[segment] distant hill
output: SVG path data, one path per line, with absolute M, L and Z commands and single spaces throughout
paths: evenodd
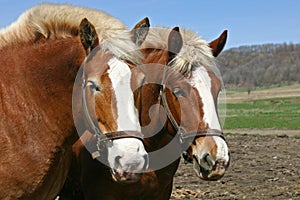
M 273 85 L 280 85 L 284 83 L 300 82 L 300 44 L 288 44 L 285 43 L 281 44 L 269 44 L 259 45 L 243 46 L 236 48 L 232 48 L 223 52 L 218 58 L 219 67 L 226 87 L 246 87 L 250 88 Z

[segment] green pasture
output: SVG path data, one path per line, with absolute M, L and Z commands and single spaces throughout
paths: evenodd
M 281 98 L 271 98 L 251 100 L 245 100 L 241 102 L 237 103 L 227 103 L 226 118 L 224 128 L 227 129 L 250 128 L 254 128 L 263 129 L 267 128 L 282 129 L 294 129 L 292 130 L 300 129 L 300 97 L 285 97 Z

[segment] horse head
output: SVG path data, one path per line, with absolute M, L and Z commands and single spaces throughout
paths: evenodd
M 175 137 L 178 142 L 181 149 L 179 151 L 184 153 L 186 160 L 193 162 L 195 171 L 200 178 L 207 180 L 217 180 L 223 176 L 230 160 L 229 154 L 229 150 L 224 138 L 219 119 L 217 109 L 219 93 L 222 87 L 222 81 L 210 67 L 215 67 L 214 56 L 218 55 L 222 50 L 226 41 L 226 30 L 220 37 L 209 44 L 205 43 L 195 35 L 189 32 L 182 34 L 177 27 L 170 31 L 165 29 L 151 29 L 142 47 L 145 58 L 144 64 L 150 62 L 157 63 L 158 58 L 163 67 L 156 67 L 155 71 L 151 67 L 147 67 L 148 70 L 146 78 L 148 82 L 155 82 L 159 84 L 152 84 L 152 88 L 147 91 L 143 91 L 143 96 L 148 95 L 145 99 L 142 108 L 147 110 L 141 113 L 142 119 L 142 124 L 145 128 L 144 135 L 151 134 L 149 135 L 154 137 L 146 139 L 146 144 L 148 143 L 156 151 L 168 145 Z M 165 157 L 171 159 L 169 163 L 172 161 L 171 156 L 174 151 L 174 147 L 172 152 L 164 153 Z M 152 73 L 150 77 L 158 80 L 149 80 L 149 71 Z
M 135 106 L 135 99 L 138 94 L 134 89 L 137 85 L 141 84 L 145 76 L 142 71 L 135 68 L 142 56 L 136 48 L 134 42 L 139 43 L 146 37 L 147 33 L 143 27 L 149 26 L 146 18 L 130 33 L 122 38 L 114 38 L 99 42 L 95 28 L 87 19 L 83 19 L 80 25 L 80 37 L 87 54 L 83 67 L 76 80 L 77 86 L 74 87 L 74 98 L 76 103 L 73 103 L 74 110 L 80 110 L 74 113 L 81 113 L 81 117 L 74 116 L 77 129 L 82 129 L 78 132 L 85 132 L 80 138 L 92 138 L 83 142 L 94 158 L 99 159 L 102 163 L 106 163 L 110 167 L 112 176 L 115 181 L 122 182 L 133 182 L 139 180 L 140 176 L 148 167 L 148 156 L 143 144 L 143 137 L 141 130 L 137 108 Z M 125 50 L 126 48 L 135 50 L 133 55 L 127 54 Z M 120 41 L 122 47 L 117 48 L 113 45 Z M 77 89 L 81 86 L 81 90 Z
M 225 172 L 229 165 L 230 161 L 230 153 L 222 131 L 217 107 L 218 105 L 218 98 L 223 86 L 222 81 L 213 59 L 211 58 L 210 66 L 206 66 L 203 62 L 195 60 L 191 65 L 192 72 L 190 74 L 190 82 L 198 98 L 201 120 L 196 131 L 192 131 L 193 139 L 190 144 L 185 157 L 188 161 L 192 161 L 196 173 L 201 179 L 208 180 L 217 180 L 224 176 Z M 217 57 L 222 50 L 226 42 L 227 36 L 227 31 L 224 31 L 217 39 L 209 43 L 208 46 L 212 52 L 204 51 L 212 54 L 213 57 Z M 202 55 L 198 55 L 198 59 L 204 58 Z M 187 132 L 187 138 L 190 136 Z

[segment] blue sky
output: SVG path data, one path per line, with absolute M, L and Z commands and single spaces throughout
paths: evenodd
M 226 49 L 243 45 L 270 43 L 300 43 L 300 0 L 250 0 L 246 1 L 240 0 L 213 1 L 207 0 L 174 0 L 170 1 L 164 0 L 70 0 L 50 0 L 46 1 L 32 0 L 0 0 L 0 27 L 6 26 L 18 18 L 18 16 L 27 9 L 41 2 L 64 3 L 83 6 L 102 10 L 114 16 L 119 19 L 130 27 L 134 26 L 135 23 L 146 16 L 150 17 L 151 26 L 160 25 L 171 27 L 178 26 L 190 29 L 195 31 L 205 39 L 209 41 L 215 38 L 225 29 L 229 30 L 229 35 Z

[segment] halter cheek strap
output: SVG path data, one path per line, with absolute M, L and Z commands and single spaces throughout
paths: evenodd
M 85 118 L 86 117 L 89 127 L 93 130 L 94 134 L 99 135 L 103 134 L 100 129 L 96 126 L 91 117 L 89 113 L 86 99 L 86 82 L 87 81 L 83 80 L 82 85 L 82 103 L 84 114 Z
M 184 131 L 182 127 L 179 126 L 172 114 L 168 105 L 167 99 L 166 96 L 166 84 L 165 86 L 167 71 L 167 67 L 164 67 L 164 69 L 162 79 L 161 85 L 159 98 L 159 102 L 163 101 L 162 102 L 164 107 L 165 107 L 165 111 L 168 117 L 168 118 L 175 129 L 176 129 L 177 133 Z

